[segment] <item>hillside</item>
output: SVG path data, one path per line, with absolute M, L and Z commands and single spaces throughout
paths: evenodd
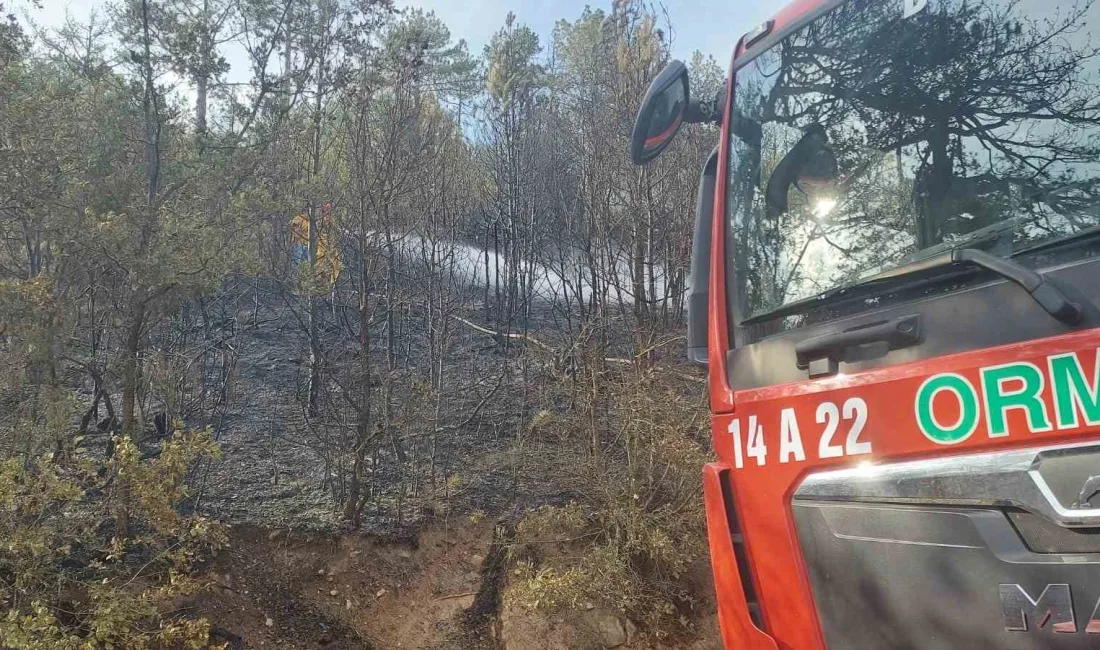
M 510 14 L 484 53 L 474 53 L 434 15 L 375 0 L 117 0 L 107 14 L 47 31 L 17 15 L 0 22 L 0 357 L 0 626 L 0 648 L 456 648 L 713 648 L 716 634 L 700 492 L 700 467 L 711 454 L 703 379 L 682 361 L 692 207 L 698 166 L 716 136 L 704 127 L 682 137 L 658 164 L 640 171 L 627 161 L 627 140 L 637 103 L 670 54 L 665 19 L 643 2 L 622 2 L 563 20 L 546 43 Z M 714 61 L 696 57 L 691 67 L 703 93 L 722 77 Z M 248 61 L 230 80 L 229 52 Z

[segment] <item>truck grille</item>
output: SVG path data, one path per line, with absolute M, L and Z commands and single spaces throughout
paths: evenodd
M 1091 501 L 1085 484 L 1100 473 L 1100 445 L 1090 444 L 959 456 L 813 474 L 802 482 L 791 505 L 827 646 L 848 650 L 997 648 L 1001 650 L 1072 650 L 1100 647 L 1100 513 L 1100 493 Z

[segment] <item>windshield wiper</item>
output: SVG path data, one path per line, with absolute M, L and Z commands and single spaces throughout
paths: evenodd
M 947 267 L 954 264 L 968 264 L 988 270 L 1020 286 L 1052 317 L 1064 323 L 1072 325 L 1079 323 L 1082 317 L 1082 310 L 1080 305 L 1068 299 L 1062 291 L 1046 280 L 1043 275 L 1012 260 L 998 257 L 977 249 L 963 248 L 947 252 L 890 272 L 885 277 L 929 269 Z
M 1040 273 L 1009 259 L 1000 258 L 977 249 L 963 248 L 948 251 L 906 264 L 868 278 L 853 285 L 837 288 L 814 297 L 788 304 L 775 310 L 747 319 L 744 323 L 749 324 L 797 313 L 840 296 L 864 294 L 883 284 L 893 284 L 899 281 L 912 281 L 915 277 L 964 265 L 988 270 L 1020 286 L 1050 315 L 1061 322 L 1072 325 L 1080 322 L 1082 315 L 1081 306 L 1067 298 L 1063 292 L 1052 284 Z

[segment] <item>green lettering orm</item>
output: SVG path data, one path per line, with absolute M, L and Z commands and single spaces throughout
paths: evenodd
M 945 373 L 930 377 L 918 389 L 915 402 L 915 407 L 918 425 L 924 435 L 937 444 L 953 444 L 963 441 L 972 435 L 977 426 L 979 415 L 977 394 L 973 386 L 966 378 L 954 373 Z M 959 404 L 959 418 L 954 424 L 944 424 L 935 414 L 934 403 L 936 395 L 943 390 L 954 394 Z
M 1008 435 L 1006 412 L 1012 409 L 1021 409 L 1025 411 L 1030 432 L 1050 431 L 1052 427 L 1045 404 L 1041 397 L 1044 386 L 1044 376 L 1036 365 L 1026 362 L 1017 362 L 981 369 L 989 437 L 998 437 Z M 1006 384 L 1019 384 L 1021 388 L 1009 388 Z

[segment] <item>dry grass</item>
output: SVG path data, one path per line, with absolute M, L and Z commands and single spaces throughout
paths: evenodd
M 569 410 L 541 410 L 531 420 L 528 462 L 543 462 L 549 470 L 545 473 L 572 498 L 565 505 L 545 506 L 528 512 L 519 524 L 511 556 L 515 563 L 507 598 L 530 609 L 607 608 L 618 611 L 656 634 L 682 631 L 689 617 L 683 615 L 694 606 L 691 583 L 685 577 L 705 555 L 705 531 L 701 492 L 701 466 L 706 460 L 706 413 L 695 386 L 679 387 L 657 375 L 629 373 L 598 378 L 597 389 L 575 398 Z

